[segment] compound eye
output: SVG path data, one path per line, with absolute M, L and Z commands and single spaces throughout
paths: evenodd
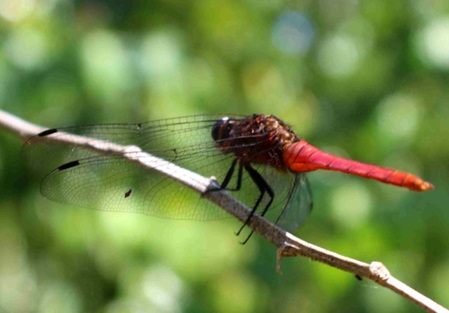
M 227 117 L 223 117 L 215 122 L 215 123 L 212 127 L 211 131 L 211 135 L 214 141 L 222 140 L 227 138 L 229 137 L 229 133 L 232 128 L 229 124 L 229 118 Z

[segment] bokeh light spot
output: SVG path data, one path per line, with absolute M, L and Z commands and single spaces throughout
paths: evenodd
M 128 53 L 120 39 L 114 33 L 100 30 L 91 33 L 85 37 L 81 51 L 82 57 L 83 72 L 89 89 L 102 98 L 101 100 L 106 101 L 116 100 L 121 91 L 131 86 L 135 78 L 132 73 Z
M 157 80 L 161 79 L 164 80 L 168 79 L 178 72 L 180 67 L 182 52 L 181 54 L 181 49 L 175 35 L 168 33 L 163 32 L 159 33 L 151 34 L 144 38 L 141 51 L 142 62 L 144 73 L 148 78 Z
M 383 134 L 389 138 L 398 140 L 411 139 L 414 135 L 417 129 L 419 121 L 421 115 L 421 111 L 414 98 L 405 94 L 395 94 L 388 97 L 382 101 L 378 108 L 377 116 L 378 132 Z
M 11 34 L 7 40 L 4 47 L 6 53 L 12 63 L 21 68 L 31 70 L 42 66 L 48 58 L 48 37 L 36 30 L 30 29 L 19 29 Z
M 318 63 L 323 73 L 328 76 L 334 78 L 343 78 L 352 74 L 357 68 L 360 62 L 361 57 L 357 46 L 350 36 L 339 35 L 335 35 L 323 41 L 319 49 L 318 56 Z
M 158 310 L 160 312 L 180 312 L 182 302 L 181 300 L 183 292 L 183 286 L 182 282 L 177 275 L 170 270 L 170 269 L 163 266 L 155 266 L 144 273 L 143 280 L 143 292 L 148 301 L 154 305 Z
M 362 184 L 350 183 L 335 189 L 331 197 L 332 211 L 333 218 L 337 221 L 339 225 L 345 225 L 352 228 L 358 225 L 363 225 L 365 221 L 368 217 L 372 207 L 372 201 L 369 192 Z
M 281 51 L 285 53 L 294 55 L 307 53 L 313 41 L 315 32 L 312 24 L 308 17 L 301 13 L 289 11 L 279 16 L 273 28 L 272 36 L 272 40 L 275 46 Z
M 0 16 L 7 20 L 12 22 L 16 22 L 21 20 L 31 14 L 35 6 L 35 0 L 0 0 Z
M 445 18 L 432 21 L 431 23 L 423 28 L 419 34 L 416 41 L 418 56 L 426 63 L 428 63 L 436 67 L 444 69 L 449 69 L 449 18 Z

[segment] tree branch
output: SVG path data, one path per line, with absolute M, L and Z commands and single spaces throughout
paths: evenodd
M 280 262 L 283 257 L 300 255 L 311 259 L 374 281 L 380 285 L 384 286 L 401 295 L 430 312 L 442 312 L 449 313 L 445 308 L 419 293 L 392 276 L 383 264 L 379 262 L 373 262 L 369 264 L 337 254 L 304 241 L 283 230 L 257 214 L 248 222 L 248 226 L 278 248 L 278 256 L 277 269 L 280 274 Z M 219 186 L 213 177 L 206 178 L 162 159 L 157 158 L 143 151 L 137 146 L 124 146 L 91 138 L 68 134 L 61 135 L 60 131 L 57 136 L 49 135 L 45 137 L 46 142 L 80 146 L 105 155 L 109 154 L 120 155 L 129 162 L 133 163 L 149 171 L 157 172 L 170 178 L 194 190 L 204 198 L 216 204 L 244 223 L 251 209 L 232 197 L 225 191 L 221 190 L 212 192 L 205 192 L 211 189 L 215 189 Z M 6 112 L 0 110 L 0 127 L 19 137 L 24 141 L 45 129 L 45 128 L 32 124 Z

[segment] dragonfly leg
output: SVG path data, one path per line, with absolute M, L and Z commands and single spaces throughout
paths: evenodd
M 220 184 L 221 185 L 217 188 L 211 188 L 206 191 L 207 192 L 211 192 L 223 190 L 236 191 L 240 190 L 241 186 L 241 181 L 242 171 L 241 166 L 239 166 L 238 177 L 236 186 L 237 187 L 228 189 L 227 187 L 234 174 L 236 165 L 239 159 L 235 158 L 226 174 L 225 178 L 224 179 Z
M 234 174 L 239 159 L 235 158 L 232 163 L 219 189 L 209 190 L 211 191 L 220 190 L 237 191 L 241 189 L 243 173 L 243 168 L 247 171 L 250 177 L 255 184 L 258 188 L 260 193 L 258 198 L 250 213 L 244 223 L 241 227 L 236 233 L 237 237 L 241 233 L 252 217 L 257 210 L 266 192 L 269 195 L 270 199 L 261 213 L 262 216 L 264 216 L 270 207 L 274 199 L 274 193 L 272 189 L 269 185 L 259 173 L 253 168 L 248 164 L 245 165 L 239 164 L 239 169 L 238 169 L 236 185 L 234 188 L 227 188 Z M 248 237 L 240 244 L 245 244 L 249 240 L 253 233 L 252 230 Z
M 238 173 L 236 185 L 234 188 L 228 188 L 228 186 L 234 174 L 236 165 L 237 165 L 238 160 L 239 159 L 235 158 L 232 163 L 222 183 L 221 183 L 219 188 L 207 190 L 207 192 L 215 191 L 220 190 L 234 191 L 238 191 L 241 189 L 243 170 L 243 166 L 239 165 Z
M 234 174 L 236 163 L 237 165 L 238 160 L 239 159 L 235 158 L 232 163 L 225 177 L 225 178 L 221 184 L 220 189 L 225 189 L 231 191 L 236 191 L 240 190 L 243 172 L 243 168 L 239 163 L 238 175 L 236 185 L 234 188 L 227 188 L 228 185 Z
M 274 199 L 274 193 L 272 189 L 262 176 L 253 168 L 249 165 L 244 165 L 246 171 L 247 171 L 251 178 L 258 188 L 260 192 L 260 194 L 256 202 L 246 220 L 242 226 L 236 234 L 239 235 L 243 229 L 248 223 L 256 211 L 265 194 L 265 192 L 269 195 L 270 199 L 265 207 L 261 213 L 261 216 L 264 216 L 270 207 Z M 252 230 L 248 237 L 240 244 L 245 244 L 249 240 L 253 233 Z

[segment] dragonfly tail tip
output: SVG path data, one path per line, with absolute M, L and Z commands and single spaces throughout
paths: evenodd
M 424 191 L 433 190 L 435 188 L 434 185 L 428 182 L 423 182 L 423 184 L 421 186 L 421 190 Z

